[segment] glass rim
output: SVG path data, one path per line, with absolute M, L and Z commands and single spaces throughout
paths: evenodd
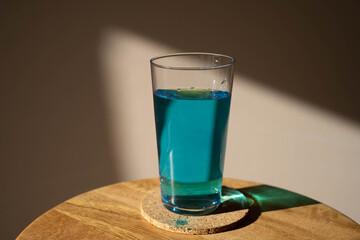
M 227 55 L 214 53 L 196 52 L 186 52 L 182 53 L 176 53 L 158 56 L 151 58 L 150 61 L 151 65 L 161 68 L 165 69 L 174 70 L 209 70 L 223 68 L 233 65 L 235 62 L 235 58 L 232 57 Z M 214 56 L 218 56 L 226 58 L 230 60 L 230 62 L 228 63 L 216 66 L 195 67 L 181 67 L 169 66 L 161 64 L 156 63 L 153 61 L 164 58 L 181 56 L 185 56 L 186 55 L 197 55 Z

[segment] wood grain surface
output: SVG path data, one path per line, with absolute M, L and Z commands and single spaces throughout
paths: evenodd
M 354 239 L 360 240 L 360 227 L 357 223 L 330 207 L 292 192 L 269 186 L 245 181 L 224 178 L 223 185 L 229 188 L 238 189 L 256 200 L 256 203 L 236 229 L 230 231 L 208 235 L 188 235 L 166 231 L 156 227 L 146 221 L 140 213 L 140 205 L 143 198 L 148 191 L 159 186 L 158 178 L 149 179 L 127 182 L 123 182 L 101 188 L 79 195 L 60 204 L 39 217 L 20 234 L 17 239 L 135 239 L 256 239 Z

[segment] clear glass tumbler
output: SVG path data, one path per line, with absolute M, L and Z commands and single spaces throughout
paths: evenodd
M 222 181 L 227 133 L 233 78 L 234 58 L 220 54 L 206 53 L 181 53 L 151 58 L 151 63 L 156 129 L 162 201 L 165 207 L 174 212 L 185 214 L 205 214 L 213 211 L 220 205 Z

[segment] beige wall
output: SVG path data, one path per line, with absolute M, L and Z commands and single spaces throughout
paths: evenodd
M 130 2 L 111 1 L 92 3 L 87 1 L 55 2 L 8 1 L 0 4 L 0 168 L 1 188 L 0 203 L 2 213 L 0 239 L 12 238 L 41 213 L 72 196 L 97 187 L 115 182 L 157 176 L 157 164 L 149 63 L 149 57 L 166 53 L 188 51 L 204 51 L 228 54 L 237 58 L 225 170 L 225 176 L 262 182 L 293 190 L 328 204 L 360 222 L 358 203 L 360 184 L 360 118 L 358 90 L 359 86 L 359 29 L 358 3 L 350 1 L 333 3 L 270 1 L 183 2 L 170 4 L 166 2 Z

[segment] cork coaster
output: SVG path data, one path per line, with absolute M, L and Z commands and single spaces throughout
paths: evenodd
M 240 221 L 244 218 L 248 211 L 248 209 L 244 209 L 244 203 L 241 207 L 237 206 L 233 206 L 233 204 L 221 204 L 216 211 L 207 215 L 199 216 L 194 216 L 179 214 L 170 211 L 164 207 L 161 201 L 161 196 L 160 189 L 153 189 L 146 194 L 141 204 L 141 213 L 146 220 L 157 227 L 173 232 L 189 234 L 197 234 L 201 235 L 206 234 L 211 234 L 226 231 L 235 228 Z

